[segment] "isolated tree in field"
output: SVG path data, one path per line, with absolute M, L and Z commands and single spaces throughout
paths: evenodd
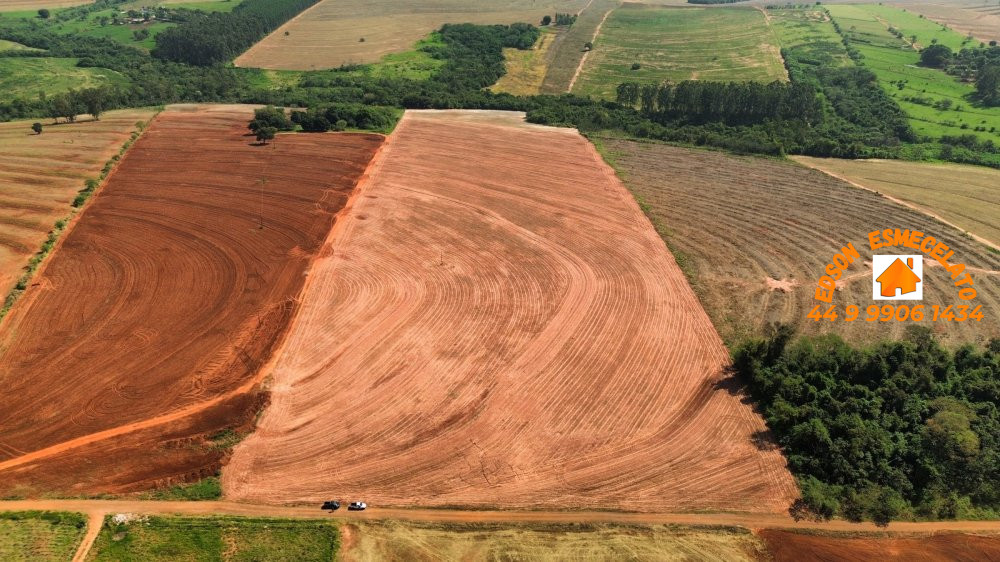
M 42 134 L 43 129 L 42 124 L 38 122 L 34 122 L 31 127 L 34 132 L 38 135 Z
M 95 120 L 99 120 L 100 116 L 104 111 L 107 102 L 108 92 L 101 88 L 84 89 L 79 92 L 79 98 L 83 105 L 87 113 L 91 114 Z
M 995 106 L 1000 105 L 1000 66 L 994 65 L 990 65 L 983 68 L 978 74 L 976 82 L 976 94 L 983 103 L 989 106 Z
M 266 127 L 272 127 L 278 130 L 294 130 L 294 124 L 286 115 L 284 109 L 272 106 L 268 106 L 264 108 L 256 109 L 254 115 L 254 119 L 249 123 L 248 128 L 255 133 L 260 129 Z
M 922 50 L 920 54 L 921 63 L 926 66 L 936 68 L 940 68 L 950 61 L 953 55 L 952 51 L 948 46 L 937 44 L 933 44 Z
M 550 25 L 552 21 L 552 17 L 548 15 L 546 15 L 542 18 L 541 22 L 541 26 L 546 26 Z
M 593 49 L 593 43 L 588 41 L 584 45 L 584 49 L 585 51 L 589 51 Z
M 56 123 L 61 116 L 68 122 L 74 122 L 77 114 L 82 113 L 81 105 L 78 100 L 76 91 L 72 90 L 68 92 L 51 98 L 49 107 L 51 115 Z
M 278 129 L 274 127 L 265 127 L 267 126 L 259 128 L 256 132 L 256 137 L 257 141 L 261 143 L 266 145 L 268 140 L 273 140 L 278 132 Z
M 44 9 L 39 9 L 37 12 L 39 17 L 43 19 L 48 19 L 50 16 L 50 11 L 47 9 L 42 8 Z

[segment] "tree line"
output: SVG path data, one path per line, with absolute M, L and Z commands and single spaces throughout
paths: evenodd
M 953 351 L 941 346 L 927 329 L 912 327 L 905 339 L 863 347 L 853 346 L 834 335 L 794 340 L 791 327 L 777 327 L 769 337 L 750 340 L 734 351 L 734 366 L 759 405 L 801 486 L 802 497 L 791 509 L 794 516 L 825 519 L 838 515 L 856 521 L 868 519 L 882 525 L 899 518 L 969 518 L 996 517 L 1000 512 L 1000 342 L 995 338 L 984 348 L 965 345 Z
M 757 82 L 715 82 L 686 80 L 676 85 L 668 84 L 640 84 L 632 82 L 621 83 L 617 88 L 617 103 L 633 108 L 638 104 L 642 115 L 665 125 L 680 117 L 693 122 L 719 121 L 733 125 L 760 123 L 769 120 L 803 119 L 807 124 L 822 120 L 822 110 L 814 87 L 801 83 L 786 83 L 775 81 L 768 84 Z
M 230 61 L 284 23 L 319 0 L 245 0 L 231 12 L 200 13 L 181 24 L 163 31 L 156 38 L 156 45 L 151 54 L 159 59 L 199 66 L 207 66 Z

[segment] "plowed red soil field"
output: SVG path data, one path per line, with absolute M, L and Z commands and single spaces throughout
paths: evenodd
M 0 491 L 21 490 L 122 491 L 199 475 L 217 466 L 224 452 L 200 436 L 250 422 L 261 402 L 254 385 L 284 335 L 310 264 L 344 203 L 382 141 L 382 136 L 357 134 L 283 135 L 267 146 L 255 146 L 245 127 L 252 114 L 248 108 L 216 107 L 163 112 L 131 150 L 2 325 L 0 339 L 0 387 L 5 391 L 0 417 Z
M 314 501 L 330 497 L 362 498 L 374 505 L 472 506 L 629 509 L 642 511 L 713 510 L 783 511 L 795 490 L 780 453 L 765 445 L 763 421 L 732 391 L 726 377 L 727 352 L 671 255 L 613 172 L 575 130 L 526 125 L 518 113 L 460 112 L 408 112 L 373 164 L 372 178 L 335 228 L 332 254 L 318 259 L 303 299 L 304 305 L 273 372 L 272 402 L 255 433 L 239 446 L 223 474 L 224 489 L 230 498 L 276 502 Z
M 796 562 L 807 560 L 830 562 L 876 562 L 899 561 L 915 562 L 960 561 L 975 562 L 1000 560 L 1000 539 L 996 536 L 983 536 L 954 533 L 898 538 L 893 537 L 843 538 L 827 535 L 813 535 L 777 530 L 763 530 L 758 532 L 776 562 Z

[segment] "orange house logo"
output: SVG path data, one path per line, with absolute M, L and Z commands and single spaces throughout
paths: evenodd
M 887 255 L 873 255 L 873 300 L 922 300 L 923 285 L 922 256 L 918 255 L 901 256 Z

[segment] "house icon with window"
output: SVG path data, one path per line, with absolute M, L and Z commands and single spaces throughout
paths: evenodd
M 921 281 L 920 277 L 915 273 L 914 268 L 913 257 L 907 257 L 905 263 L 899 258 L 895 259 L 875 280 L 880 284 L 880 295 L 883 297 L 896 297 L 898 291 L 900 296 L 916 292 L 918 285 Z

